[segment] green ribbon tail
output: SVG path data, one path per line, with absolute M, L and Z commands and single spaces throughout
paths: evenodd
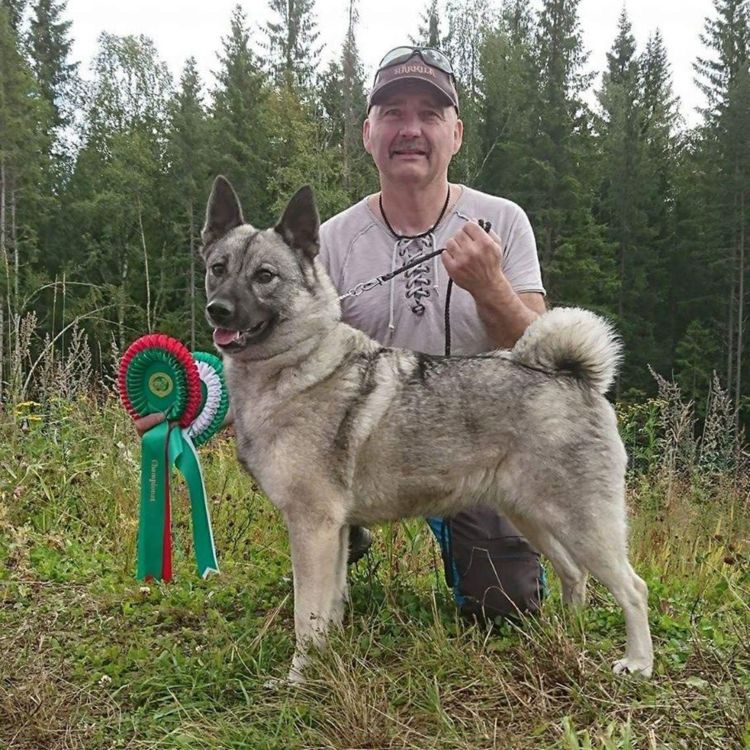
M 169 468 L 167 460 L 167 445 L 169 425 L 165 422 L 148 430 L 141 438 L 141 488 L 138 545 L 137 578 L 141 579 L 149 577 L 158 580 L 162 580 L 166 506 L 167 502 L 167 479 Z
M 219 571 L 203 477 L 195 447 L 186 430 L 175 428 L 169 434 L 169 457 L 184 477 L 188 488 L 191 506 L 194 545 L 198 570 L 201 577 L 206 578 L 210 572 L 218 573 Z

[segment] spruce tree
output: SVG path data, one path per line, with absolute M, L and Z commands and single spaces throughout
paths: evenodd
M 14 32 L 19 32 L 22 23 L 27 0 L 0 0 L 0 8 L 4 7 L 7 11 L 7 21 Z
M 462 148 L 452 162 L 450 173 L 451 179 L 472 184 L 475 180 L 481 164 L 481 112 L 482 108 L 481 93 L 482 83 L 480 62 L 482 45 L 487 34 L 496 22 L 496 12 L 490 0 L 448 0 L 446 8 L 447 33 L 443 50 L 450 60 L 456 77 L 460 103 L 460 114 L 465 126 Z
M 319 34 L 317 30 L 314 12 L 314 0 L 269 0 L 269 6 L 276 19 L 268 22 L 266 26 L 268 61 L 274 81 L 278 85 L 297 86 L 301 92 L 309 92 L 313 85 L 322 47 L 319 43 Z
M 437 49 L 442 49 L 446 43 L 446 39 L 441 33 L 441 28 L 440 15 L 438 5 L 438 0 L 428 0 L 421 15 L 421 23 L 418 28 L 416 36 L 410 36 L 411 43 L 416 46 L 425 46 Z
M 175 296 L 169 309 L 182 312 L 186 306 L 180 303 L 187 290 L 189 327 L 188 339 L 192 350 L 196 348 L 196 325 L 198 304 L 199 272 L 197 266 L 197 252 L 199 247 L 205 199 L 210 187 L 210 135 L 207 115 L 201 100 L 201 84 L 195 59 L 191 57 L 187 60 L 182 73 L 178 90 L 170 103 L 167 153 L 168 171 L 169 216 L 174 234 L 174 256 L 187 258 L 187 273 L 179 276 L 173 287 Z
M 525 191 L 524 176 L 529 167 L 537 94 L 537 80 L 533 57 L 533 22 L 528 0 L 519 0 L 505 6 L 498 24 L 488 32 L 481 50 L 480 71 L 482 81 L 481 98 L 482 103 L 480 160 L 477 170 L 477 186 L 493 194 L 507 197 L 523 205 L 527 204 L 529 196 Z
M 658 29 L 648 39 L 645 50 L 640 59 L 641 75 L 641 139 L 642 143 L 641 184 L 641 204 L 648 229 L 648 242 L 642 262 L 651 288 L 650 298 L 654 301 L 653 319 L 654 349 L 646 355 L 650 364 L 659 372 L 673 372 L 672 359 L 678 337 L 678 286 L 685 277 L 684 260 L 680 253 L 676 221 L 676 208 L 678 196 L 678 160 L 681 148 L 677 130 L 680 122 L 679 102 L 673 91 L 671 71 L 661 33 Z
M 643 199 L 643 153 L 641 133 L 640 68 L 629 19 L 624 8 L 618 20 L 618 33 L 611 49 L 607 54 L 607 67 L 598 96 L 601 109 L 599 141 L 602 154 L 598 219 L 607 226 L 607 237 L 615 249 L 617 268 L 617 299 L 616 308 L 619 324 L 625 335 L 627 352 L 644 354 L 653 350 L 649 312 L 653 312 L 653 302 L 648 291 L 645 276 L 653 259 L 647 256 L 647 237 Z M 625 374 L 626 380 L 633 381 L 632 371 Z M 636 362 L 637 369 L 643 370 L 642 363 Z M 627 365 L 633 364 L 632 357 L 625 361 Z
M 72 44 L 70 36 L 71 21 L 62 21 L 61 16 L 65 10 L 66 2 L 53 0 L 38 0 L 32 10 L 28 42 L 33 68 L 41 92 L 50 105 L 53 113 L 51 125 L 55 129 L 71 124 L 72 107 L 70 100 L 76 77 L 77 64 L 68 61 Z
M 216 74 L 217 85 L 213 92 L 210 111 L 212 123 L 212 139 L 216 152 L 211 160 L 215 170 L 227 176 L 240 196 L 247 214 L 254 224 L 261 225 L 272 222 L 275 218 L 270 209 L 270 201 L 267 189 L 270 169 L 269 152 L 270 148 L 267 121 L 268 87 L 259 62 L 251 50 L 250 35 L 245 13 L 238 4 L 232 12 L 229 34 L 222 40 L 223 51 L 219 58 L 220 68 Z
M 709 229 L 714 259 L 727 258 L 725 283 L 726 379 L 734 398 L 735 408 L 739 411 L 743 389 L 743 367 L 745 356 L 745 314 L 744 303 L 747 271 L 746 248 L 750 224 L 747 205 L 750 180 L 750 151 L 747 147 L 747 134 L 750 130 L 750 107 L 748 103 L 748 80 L 750 76 L 750 6 L 746 0 L 714 0 L 714 18 L 707 18 L 701 40 L 709 54 L 698 58 L 695 64 L 696 81 L 706 97 L 700 157 L 706 165 L 706 223 Z
M 610 248 L 603 240 L 603 232 L 592 216 L 592 200 L 595 175 L 589 111 L 581 98 L 592 77 L 582 70 L 588 54 L 584 51 L 578 16 L 578 0 L 545 0 L 537 24 L 534 43 L 534 63 L 536 70 L 537 88 L 533 119 L 535 124 L 525 181 L 529 212 L 536 231 L 545 283 L 552 299 L 557 302 L 583 304 L 609 310 L 614 273 Z
M 0 404 L 4 403 L 3 387 L 9 383 L 10 399 L 18 395 L 21 363 L 19 330 L 21 316 L 27 312 L 22 305 L 24 286 L 38 252 L 37 231 L 39 210 L 44 198 L 42 189 L 43 155 L 48 149 L 43 127 L 50 114 L 40 95 L 21 48 L 21 43 L 8 8 L 0 4 Z
M 366 106 L 366 98 L 364 88 L 364 74 L 358 51 L 356 36 L 356 29 L 358 21 L 357 0 L 349 0 L 349 21 L 341 58 L 342 120 L 342 173 L 344 190 L 352 201 L 358 200 L 366 190 L 372 170 L 368 168 L 369 158 L 362 146 L 361 135 Z

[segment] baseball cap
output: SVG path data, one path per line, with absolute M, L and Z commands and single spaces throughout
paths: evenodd
M 445 55 L 437 50 L 427 47 L 400 46 L 389 51 L 382 59 L 376 73 L 373 87 L 368 97 L 368 110 L 386 94 L 405 81 L 420 81 L 430 84 L 458 111 L 459 107 L 454 75 L 451 64 Z

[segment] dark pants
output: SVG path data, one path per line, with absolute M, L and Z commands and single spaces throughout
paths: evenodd
M 472 617 L 489 618 L 516 616 L 522 613 L 534 613 L 539 610 L 546 586 L 544 573 L 539 554 L 526 540 L 508 519 L 487 508 L 477 507 L 460 513 L 449 519 L 433 518 L 426 519 L 441 546 L 447 584 L 452 587 L 455 600 L 462 614 Z

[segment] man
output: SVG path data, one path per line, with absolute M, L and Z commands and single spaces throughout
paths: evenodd
M 385 55 L 380 64 L 368 100 L 368 112 L 363 131 L 364 146 L 378 169 L 381 190 L 325 222 L 320 229 L 321 259 L 342 295 L 357 284 L 400 267 L 425 252 L 445 247 L 444 253 L 361 295 L 342 300 L 342 319 L 385 345 L 442 355 L 445 345 L 445 302 L 449 277 L 455 283 L 449 309 L 452 354 L 470 355 L 513 346 L 529 324 L 546 309 L 533 231 L 524 212 L 514 203 L 448 181 L 449 162 L 461 147 L 463 131 L 454 76 L 449 61 L 435 49 L 399 46 Z M 462 611 L 472 614 L 507 614 L 538 609 L 542 575 L 537 555 L 507 520 L 479 508 L 449 520 L 430 519 L 430 525 L 442 544 L 447 577 Z M 350 537 L 350 559 L 361 555 L 371 542 L 368 530 L 353 527 Z M 487 232 L 478 223 L 481 218 L 494 229 Z
M 524 212 L 515 203 L 448 182 L 448 164 L 461 147 L 463 130 L 454 78 L 449 61 L 439 52 L 428 48 L 398 47 L 385 55 L 376 74 L 363 131 L 364 145 L 378 169 L 381 190 L 325 222 L 320 228 L 320 258 L 340 292 L 399 267 L 426 251 L 444 247 L 443 254 L 360 296 L 342 300 L 342 319 L 385 345 L 442 355 L 445 345 L 445 299 L 449 277 L 455 284 L 450 303 L 452 354 L 469 355 L 512 346 L 545 306 L 533 231 Z M 491 511 L 477 508 L 449 520 L 428 519 L 441 545 L 447 577 L 462 612 L 473 615 L 505 615 L 538 609 L 542 578 L 538 555 L 511 524 Z M 354 526 L 350 533 L 350 562 L 358 560 L 371 545 L 369 530 Z M 163 419 L 162 415 L 150 415 L 135 423 L 141 433 Z M 488 221 L 494 229 L 488 233 L 479 226 L 478 219 Z

